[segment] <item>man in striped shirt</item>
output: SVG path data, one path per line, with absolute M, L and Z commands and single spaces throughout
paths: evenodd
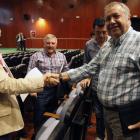
M 64 55 L 56 50 L 57 44 L 57 39 L 54 35 L 50 34 L 49 34 L 45 36 L 44 41 L 44 49 L 41 50 L 32 55 L 32 56 L 29 63 L 28 70 L 29 71 L 35 67 L 36 67 L 40 70 L 42 74 L 49 73 L 51 73 L 58 74 L 60 70 L 62 64 L 64 61 L 64 66 L 62 70 L 63 72 L 68 70 L 68 67 L 66 59 Z M 34 130 L 35 132 L 39 130 L 38 129 L 40 125 L 43 121 L 43 115 L 46 111 L 49 112 L 53 112 L 56 106 L 58 101 L 55 95 L 56 91 L 56 87 L 48 88 L 45 87 L 43 92 L 39 93 L 30 93 L 30 95 L 34 97 L 33 100 L 33 105 L 34 123 Z
M 87 64 L 79 68 L 62 73 L 59 77 L 59 75 L 56 76 L 60 79 L 60 78 L 64 81 L 70 80 L 74 82 L 77 82 L 85 78 L 90 77 L 98 72 L 99 74 L 97 92 L 98 97 L 104 107 L 105 125 L 107 132 L 107 140 L 140 140 L 140 136 L 136 134 L 128 137 L 124 137 L 117 108 L 121 105 L 128 104 L 133 101 L 134 102 L 140 98 L 140 40 L 140 33 L 134 30 L 131 26 L 130 15 L 130 11 L 128 7 L 124 4 L 119 2 L 113 2 L 105 7 L 105 17 L 108 34 L 112 37 L 107 44 L 103 46 L 95 57 Z

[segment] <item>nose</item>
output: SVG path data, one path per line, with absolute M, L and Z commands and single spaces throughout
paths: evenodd
M 53 45 L 51 42 L 49 46 L 52 47 Z
M 115 23 L 115 21 L 114 17 L 111 17 L 110 22 L 111 23 Z
M 100 32 L 100 37 L 103 37 L 103 32 Z

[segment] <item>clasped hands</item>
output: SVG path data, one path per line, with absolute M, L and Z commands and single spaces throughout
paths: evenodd
M 60 83 L 59 76 L 59 74 L 58 74 L 47 73 L 43 75 L 44 82 L 44 86 L 48 87 L 50 87 L 48 88 L 53 87 Z
M 53 87 L 60 83 L 59 78 L 59 74 L 57 74 L 47 73 L 43 75 L 44 85 L 44 86 L 49 88 L 52 87 Z M 37 98 L 37 93 L 30 93 L 30 96 Z

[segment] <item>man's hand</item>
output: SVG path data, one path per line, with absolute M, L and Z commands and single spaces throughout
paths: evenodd
M 30 96 L 33 97 L 37 98 L 37 93 L 30 93 Z
M 88 78 L 81 81 L 81 86 L 84 88 L 89 87 L 90 83 L 90 79 Z
M 57 74 L 47 73 L 43 75 L 44 82 L 44 86 L 48 87 L 52 87 L 57 85 L 60 81 L 59 80 L 59 74 Z
M 137 123 L 133 125 L 128 126 L 128 129 L 133 130 L 131 129 L 140 128 L 140 122 Z

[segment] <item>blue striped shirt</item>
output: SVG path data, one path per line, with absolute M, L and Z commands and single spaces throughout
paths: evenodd
M 36 67 L 43 73 L 41 74 L 49 73 L 53 73 L 58 74 L 60 70 L 62 64 L 64 61 L 64 66 L 62 70 L 63 72 L 68 70 L 68 67 L 66 59 L 64 54 L 61 53 L 56 51 L 53 57 L 50 57 L 46 50 L 44 49 L 42 49 L 31 56 L 28 68 L 28 72 L 35 67 Z
M 104 105 L 109 106 L 120 105 L 128 103 L 137 99 L 140 99 L 140 33 L 133 30 L 131 26 L 128 31 L 123 35 L 115 42 L 111 38 L 108 43 L 102 47 L 97 55 L 87 64 L 81 67 L 74 70 L 69 70 L 68 74 L 70 78 L 73 82 L 76 82 L 93 75 L 96 73 L 99 73 L 99 75 L 97 91 L 99 99 Z

